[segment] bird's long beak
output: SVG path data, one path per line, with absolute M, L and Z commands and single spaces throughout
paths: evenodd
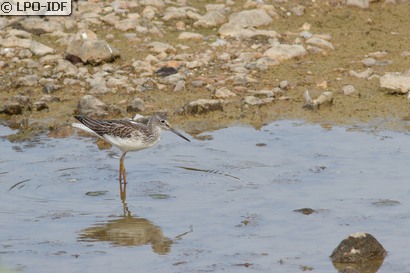
M 171 127 L 170 126 L 169 130 L 182 138 L 189 142 L 191 142 L 189 139 L 184 136 L 178 131 L 175 129 Z

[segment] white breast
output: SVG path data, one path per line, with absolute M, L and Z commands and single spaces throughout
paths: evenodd
M 125 152 L 132 151 L 136 151 L 152 147 L 153 146 L 159 141 L 159 139 L 154 142 L 150 143 L 145 143 L 140 140 L 141 139 L 129 138 L 122 138 L 114 136 L 106 135 L 104 135 L 104 139 L 111 144 L 116 147 Z

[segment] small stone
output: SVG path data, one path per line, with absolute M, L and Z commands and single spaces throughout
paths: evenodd
M 99 118 L 104 117 L 108 115 L 107 111 L 108 109 L 107 105 L 98 99 L 91 95 L 84 95 L 80 100 L 78 104 L 77 109 L 80 115 Z
M 48 83 L 42 87 L 44 88 L 42 89 L 41 90 L 46 94 L 50 94 L 55 92 L 61 88 L 60 86 L 49 83 Z
M 305 7 L 300 5 L 299 5 L 295 7 L 293 7 L 292 6 L 291 11 L 294 15 L 298 16 L 302 16 L 303 15 L 305 11 Z
M 301 45 L 299 45 L 277 44 L 272 47 L 263 53 L 263 56 L 272 58 L 280 62 L 290 59 L 295 58 L 302 57 L 308 54 L 305 48 Z
M 145 109 L 145 102 L 140 98 L 135 98 L 131 103 L 131 104 L 127 106 L 127 112 L 143 112 Z
M 21 104 L 15 101 L 9 101 L 5 102 L 1 110 L 2 113 L 10 115 L 17 115 L 22 114 L 22 112 L 23 108 L 22 108 Z
M 190 115 L 196 114 L 200 114 L 207 113 L 211 111 L 223 111 L 223 100 L 209 99 L 198 99 L 200 100 L 193 101 L 189 103 L 183 107 L 183 111 L 187 114 L 192 114 Z
M 282 90 L 286 90 L 289 86 L 289 82 L 285 80 L 283 82 L 282 80 L 279 84 L 279 88 L 284 89 Z
M 222 12 L 218 10 L 213 10 L 215 11 L 209 11 L 200 18 L 194 24 L 195 27 L 199 27 L 210 28 L 216 27 L 227 22 L 227 18 L 226 17 Z
M 38 102 L 34 102 L 33 105 L 33 106 L 36 111 L 40 111 L 44 110 L 49 109 L 48 105 L 43 101 L 36 101 Z
M 201 87 L 205 85 L 205 82 L 201 80 L 195 80 L 191 82 L 191 85 L 194 87 Z
M 154 72 L 159 76 L 164 77 L 172 75 L 178 73 L 178 70 L 173 67 L 165 66 L 163 67 L 162 67 L 156 71 Z
M 148 47 L 150 51 L 156 53 L 161 54 L 159 53 L 164 53 L 169 54 L 167 53 L 172 53 L 176 52 L 176 49 L 172 46 L 170 44 L 159 42 L 152 42 L 148 44 Z
M 115 23 L 115 27 L 117 30 L 124 31 L 135 30 L 138 24 L 138 21 L 135 19 L 128 18 L 123 20 L 118 21 Z
M 310 208 L 302 208 L 300 209 L 296 209 L 292 211 L 297 212 L 305 215 L 309 215 L 318 211 L 315 210 Z
M 173 91 L 176 92 L 182 91 L 186 90 L 185 81 L 183 80 L 179 80 L 174 87 Z
M 351 6 L 360 7 L 358 8 L 367 9 L 369 8 L 369 0 L 347 0 L 346 5 Z
M 323 39 L 317 37 L 313 37 L 307 40 L 306 41 L 307 44 L 318 47 L 322 49 L 327 49 L 334 50 L 334 46 L 329 42 Z
M 366 58 L 362 60 L 363 65 L 367 67 L 373 66 L 377 64 L 376 63 L 377 61 L 373 58 Z
M 367 68 L 367 69 L 361 72 L 357 72 L 353 70 L 350 70 L 349 73 L 350 76 L 358 78 L 366 78 L 370 77 L 373 73 L 373 69 L 369 68 Z
M 259 105 L 261 105 L 273 102 L 274 100 L 274 98 L 266 98 L 262 99 L 254 96 L 245 96 L 243 100 L 243 104 L 248 105 L 254 106 Z
M 15 84 L 17 87 L 20 86 L 33 86 L 38 84 L 38 79 L 39 81 L 40 77 L 36 75 L 28 75 L 21 77 L 17 78 Z
M 217 89 L 216 88 L 214 95 L 214 97 L 220 99 L 224 99 L 230 97 L 235 97 L 236 95 L 235 93 L 230 91 L 228 88 L 224 87 L 221 88 Z
M 356 91 L 355 87 L 352 85 L 346 85 L 342 87 L 342 92 L 345 94 L 343 95 L 348 95 Z
M 41 97 L 40 101 L 49 102 L 59 102 L 60 100 L 59 98 L 51 95 L 45 95 Z
M 222 53 L 218 56 L 218 60 L 223 61 L 229 61 L 231 58 L 230 54 L 225 52 L 223 53 Z
M 183 32 L 179 34 L 178 39 L 181 40 L 201 40 L 205 37 L 202 34 L 190 32 Z

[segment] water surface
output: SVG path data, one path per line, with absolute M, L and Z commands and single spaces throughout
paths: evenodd
M 337 272 L 328 257 L 341 240 L 351 233 L 361 231 L 369 232 L 379 240 L 389 253 L 378 272 L 405 272 L 409 271 L 408 247 L 410 240 L 410 195 L 408 158 L 410 154 L 407 134 L 384 131 L 372 132 L 343 127 L 330 128 L 289 121 L 279 121 L 257 130 L 246 127 L 233 127 L 205 134 L 202 139 L 187 143 L 171 133 L 165 133 L 159 145 L 152 149 L 128 154 L 125 160 L 128 182 L 126 204 L 121 201 L 118 180 L 119 153 L 115 148 L 99 151 L 94 138 L 76 136 L 64 139 L 50 139 L 44 136 L 27 143 L 10 143 L 4 138 L 0 139 L 0 268 L 23 272 L 226 272 L 300 272 L 304 269 L 311 269 L 315 272 Z M 293 210 L 312 207 L 317 213 L 304 215 Z M 8 128 L 0 127 L 0 136 L 12 133 Z

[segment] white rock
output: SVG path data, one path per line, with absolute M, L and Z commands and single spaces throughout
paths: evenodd
M 398 91 L 402 93 L 406 93 L 410 91 L 410 75 L 404 75 L 398 72 L 389 72 L 380 78 L 380 87 L 388 90 L 397 92 Z
M 245 96 L 243 100 L 243 103 L 249 105 L 253 106 L 266 104 L 274 101 L 274 98 L 266 98 L 262 99 L 254 96 Z
M 348 95 L 356 91 L 355 87 L 352 85 L 346 85 L 342 87 L 342 92 L 346 95 Z
M 233 24 L 239 26 L 237 27 L 246 28 L 251 28 L 270 24 L 273 20 L 272 19 L 267 12 L 263 9 L 254 9 L 250 10 L 246 10 L 236 13 L 230 15 L 229 18 L 229 24 Z
M 32 41 L 29 48 L 31 52 L 37 56 L 43 56 L 49 54 L 54 54 L 54 49 L 47 46 L 41 43 L 34 41 Z
M 224 87 L 221 88 L 217 89 L 216 88 L 214 95 L 214 97 L 220 99 L 224 99 L 230 97 L 235 97 L 236 95 L 235 93 L 231 92 L 228 88 Z
M 346 4 L 349 6 L 354 6 L 364 9 L 368 9 L 369 7 L 369 0 L 347 0 Z
M 300 57 L 307 55 L 307 52 L 305 48 L 301 45 L 276 44 L 272 47 L 264 52 L 263 56 L 272 58 L 280 62 L 293 58 Z
M 357 72 L 353 70 L 350 70 L 349 73 L 350 76 L 358 78 L 366 78 L 370 77 L 373 73 L 374 72 L 373 69 L 369 68 L 367 68 L 367 69 L 361 72 Z
M 202 40 L 204 38 L 202 34 L 190 32 L 181 32 L 178 37 L 178 39 L 183 40 Z
M 170 44 L 159 42 L 152 42 L 148 44 L 148 46 L 151 52 L 158 53 L 172 53 L 176 52 L 176 49 L 172 46 Z
M 306 40 L 306 41 L 307 44 L 311 45 L 324 49 L 329 49 L 334 50 L 334 46 L 329 42 L 323 39 L 317 37 L 313 37 Z

